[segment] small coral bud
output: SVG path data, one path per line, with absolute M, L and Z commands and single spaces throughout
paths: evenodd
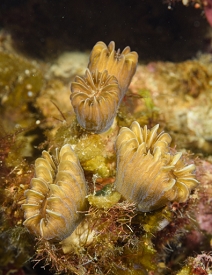
M 95 235 L 95 231 L 90 225 L 87 221 L 86 219 L 79 224 L 72 234 L 61 242 L 63 252 L 66 254 L 74 251 L 75 253 L 80 254 L 81 250 L 92 243 Z

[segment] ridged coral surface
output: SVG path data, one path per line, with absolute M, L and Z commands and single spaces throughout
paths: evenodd
M 90 56 L 89 64 L 84 77 L 79 77 L 77 76 L 71 86 L 71 102 L 77 117 L 77 120 L 80 125 L 88 131 L 99 133 L 107 131 L 112 125 L 121 101 L 125 94 L 136 70 L 138 59 L 138 54 L 135 52 L 131 52 L 130 47 L 126 47 L 121 53 L 119 49 L 115 52 L 115 44 L 113 41 L 109 43 L 108 48 L 105 43 L 100 41 L 94 46 Z
M 77 76 L 71 86 L 71 101 L 77 117 L 78 122 L 81 126 L 89 131 L 92 131 L 97 133 L 105 131 L 111 126 L 116 115 L 117 109 L 119 105 L 120 95 L 120 91 L 116 77 L 109 75 L 107 71 L 99 72 L 97 70 L 93 73 L 86 69 L 86 73 L 84 77 L 79 77 Z
M 26 203 L 22 205 L 25 212 L 25 218 L 24 225 L 38 236 L 47 240 L 52 239 L 62 240 L 71 234 L 77 226 L 82 217 L 77 211 L 84 210 L 86 205 L 85 201 L 85 197 L 87 194 L 87 188 L 84 177 L 84 173 L 76 156 L 70 145 L 66 144 L 61 148 L 60 152 L 57 152 L 55 161 L 47 151 L 42 151 L 42 157 L 37 159 L 35 163 L 35 177 L 31 179 L 30 189 L 25 191 Z
M 114 41 L 111 41 L 108 46 L 103 42 L 101 41 L 96 43 L 91 53 L 88 67 L 92 72 L 96 70 L 101 71 L 107 70 L 110 75 L 114 75 L 118 80 L 119 86 L 121 90 L 121 99 L 122 99 L 127 90 L 132 78 L 135 73 L 137 65 L 138 59 L 138 54 L 130 49 L 129 45 L 121 52 L 119 48 L 116 52 L 115 49 L 115 45 Z
M 196 186 L 198 182 L 195 178 L 194 172 L 195 168 L 194 164 L 185 165 L 181 157 L 183 153 L 172 154 L 169 146 L 171 141 L 171 138 L 169 134 L 163 132 L 158 134 L 159 125 L 154 126 L 151 130 L 148 130 L 146 125 L 143 129 L 136 121 L 132 123 L 130 128 L 122 127 L 116 140 L 117 160 L 117 174 L 115 186 L 117 190 L 121 193 L 124 198 L 136 204 L 138 209 L 143 212 L 147 212 L 162 207 L 169 201 L 185 202 L 188 198 L 191 190 Z

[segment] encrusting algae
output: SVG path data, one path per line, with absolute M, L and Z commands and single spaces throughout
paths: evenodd
M 25 240 L 36 249 L 34 259 L 38 262 L 42 260 L 44 265 L 49 265 L 53 272 L 69 274 L 103 274 L 166 274 L 166 256 L 165 247 L 178 236 L 180 231 L 188 225 L 190 210 L 194 206 L 192 192 L 199 182 L 195 177 L 195 168 L 194 161 L 183 157 L 181 153 L 170 147 L 172 137 L 167 133 L 159 131 L 159 124 L 152 121 L 148 125 L 144 125 L 134 117 L 134 121 L 128 129 L 124 120 L 119 123 L 120 115 L 116 122 L 116 116 L 137 67 L 138 55 L 127 47 L 122 51 L 115 51 L 115 42 L 110 42 L 108 46 L 102 42 L 98 42 L 94 47 L 91 53 L 88 66 L 84 76 L 77 76 L 71 86 L 71 103 L 76 115 L 71 121 L 71 126 L 66 120 L 55 130 L 54 134 L 48 134 L 48 152 L 43 149 L 42 156 L 35 159 L 34 170 L 34 176 L 28 177 L 28 183 L 23 185 L 19 194 L 21 198 L 19 204 L 19 222 L 18 227 L 31 237 Z M 27 240 L 34 236 L 34 244 Z M 56 146 L 56 155 L 51 153 Z M 120 129 L 120 124 L 125 126 Z

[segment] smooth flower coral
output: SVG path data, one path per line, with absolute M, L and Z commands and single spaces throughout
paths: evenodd
M 181 158 L 182 153 L 172 154 L 169 146 L 171 141 L 171 138 L 169 134 L 162 132 L 158 134 L 159 125 L 154 126 L 151 130 L 148 130 L 146 125 L 143 129 L 136 121 L 132 123 L 130 128 L 122 127 L 116 140 L 117 160 L 117 174 L 115 186 L 124 198 L 137 205 L 137 209 L 143 212 L 146 212 L 160 208 L 164 206 L 170 201 L 185 202 L 188 198 L 191 190 L 195 188 L 198 182 L 195 178 L 194 172 L 195 168 L 195 164 L 186 165 Z
M 115 43 L 112 41 L 107 47 L 104 42 L 99 42 L 94 46 L 90 56 L 89 64 L 84 77 L 76 77 L 75 82 L 72 83 L 71 88 L 72 93 L 70 98 L 71 98 L 72 105 L 76 114 L 78 123 L 87 130 L 96 133 L 106 132 L 112 125 L 122 99 L 127 90 L 133 76 L 136 70 L 138 59 L 138 54 L 135 52 L 131 52 L 129 47 L 126 47 L 122 52 L 118 51 L 115 51 Z
M 117 109 L 118 108 L 121 94 L 116 77 L 109 75 L 107 71 L 100 72 L 96 71 L 92 73 L 87 69 L 84 77 L 79 77 L 77 76 L 71 86 L 71 101 L 79 123 L 82 127 L 89 131 L 97 133 L 103 132 L 110 128 L 116 115 Z
M 55 160 L 52 157 L 47 151 L 42 151 L 42 157 L 37 159 L 35 163 L 35 177 L 31 179 L 30 189 L 25 191 L 26 201 L 22 206 L 25 212 L 25 218 L 24 225 L 38 236 L 47 240 L 52 239 L 62 240 L 70 235 L 78 225 L 83 215 L 76 211 L 79 211 L 85 210 L 86 206 L 85 196 L 87 195 L 87 188 L 83 172 L 77 157 L 69 144 L 65 144 L 61 149 L 59 153 L 57 153 Z
M 97 70 L 100 72 L 107 70 L 110 75 L 114 75 L 117 79 L 121 90 L 121 99 L 122 99 L 127 90 L 129 85 L 136 70 L 138 61 L 138 55 L 135 51 L 131 51 L 130 47 L 128 46 L 121 52 L 119 48 L 116 52 L 115 49 L 115 45 L 114 41 L 111 41 L 108 46 L 103 42 L 99 41 L 101 42 L 97 42 L 92 51 L 90 57 L 89 65 L 88 66 L 89 70 L 93 72 L 93 71 Z

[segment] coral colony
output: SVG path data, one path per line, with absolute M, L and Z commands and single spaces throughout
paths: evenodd
M 176 243 L 185 228 L 189 228 L 190 215 L 195 204 L 194 190 L 198 184 L 195 173 L 194 161 L 171 146 L 172 139 L 170 135 L 161 130 L 158 123 L 140 126 L 139 121 L 130 121 L 122 126 L 118 121 L 117 114 L 136 70 L 139 56 L 127 46 L 123 51 L 115 50 L 115 42 L 110 42 L 108 46 L 104 42 L 99 42 L 94 46 L 90 56 L 89 64 L 84 76 L 77 76 L 71 86 L 70 104 L 73 108 L 73 120 L 62 124 L 55 129 L 53 133 L 48 132 L 48 153 L 45 149 L 40 157 L 35 160 L 34 171 L 23 163 L 20 181 L 16 178 L 16 184 L 21 185 L 14 200 L 19 202 L 15 206 L 5 200 L 4 205 L 12 205 L 17 210 L 13 231 L 10 236 L 23 235 L 24 240 L 21 244 L 20 255 L 26 255 L 21 257 L 17 265 L 21 266 L 34 254 L 32 262 L 39 263 L 48 268 L 55 274 L 119 274 L 172 274 L 166 264 L 167 250 L 170 242 Z M 196 273 L 192 273 L 199 263 L 190 257 L 179 274 L 191 275 Z M 6 215 L 11 217 L 12 208 L 8 207 Z M 9 142 L 8 147 L 12 146 Z
M 113 139 L 117 162 L 114 183 L 108 183 L 95 193 L 93 185 L 95 181 L 87 183 L 86 177 L 78 159 L 76 146 L 64 139 L 61 148 L 56 148 L 56 155 L 51 156 L 47 151 L 43 151 L 42 156 L 35 161 L 35 174 L 31 181 L 30 186 L 25 192 L 25 201 L 22 205 L 25 215 L 24 226 L 38 238 L 36 254 L 37 259 L 45 259 L 45 264 L 55 271 L 60 273 L 64 272 L 68 274 L 145 274 L 147 270 L 157 271 L 157 252 L 153 245 L 152 236 L 166 227 L 172 220 L 174 216 L 172 210 L 171 202 L 180 203 L 186 203 L 192 190 L 197 186 L 198 182 L 194 176 L 195 164 L 187 165 L 181 154 L 170 148 L 171 138 L 167 133 L 159 132 L 159 125 L 155 125 L 152 129 L 141 128 L 138 122 L 134 121 L 130 127 L 122 127 Z M 138 60 L 138 55 L 127 47 L 121 52 L 115 50 L 115 43 L 111 42 L 107 47 L 103 42 L 98 42 L 92 50 L 88 67 L 83 77 L 77 76 L 75 80 L 71 85 L 71 101 L 79 124 L 83 130 L 84 139 L 100 134 L 106 136 L 117 132 L 116 115 L 120 104 L 135 72 Z

